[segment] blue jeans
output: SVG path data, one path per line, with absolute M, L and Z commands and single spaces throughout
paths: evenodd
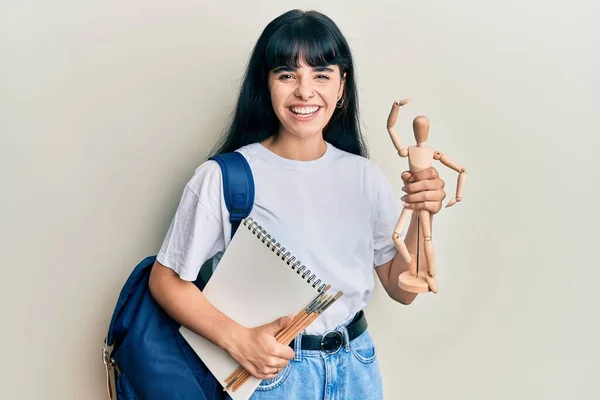
M 382 382 L 374 343 L 368 330 L 348 344 L 348 336 L 345 325 L 337 328 L 345 337 L 345 344 L 335 354 L 328 354 L 318 350 L 301 350 L 298 345 L 300 341 L 300 335 L 296 338 L 295 345 L 296 357 L 273 379 L 263 380 L 249 400 L 346 400 L 350 399 L 371 400 L 383 400 Z

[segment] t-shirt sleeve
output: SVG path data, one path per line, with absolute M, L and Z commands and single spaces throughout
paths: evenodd
M 401 210 L 399 201 L 396 197 L 392 187 L 388 179 L 378 167 L 375 167 L 375 173 L 376 193 L 378 193 L 375 204 L 373 228 L 374 254 L 374 267 L 380 266 L 392 260 L 397 253 L 397 250 L 393 240 L 393 233 L 399 217 Z M 405 237 L 407 229 L 406 226 L 400 236 Z
M 184 280 L 195 281 L 204 262 L 225 248 L 222 206 L 222 189 L 220 168 L 215 161 L 207 161 L 198 168 L 193 176 L 185 186 L 179 203 L 157 256 L 159 262 L 175 271 Z

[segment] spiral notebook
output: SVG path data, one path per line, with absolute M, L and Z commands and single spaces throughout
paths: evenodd
M 304 265 L 298 260 L 252 218 L 243 220 L 223 255 L 218 265 L 203 291 L 207 299 L 219 310 L 243 326 L 253 327 L 269 323 L 282 316 L 298 313 L 328 286 L 319 279 Z M 179 331 L 191 347 L 224 387 L 226 379 L 240 366 L 228 353 L 201 336 L 182 326 Z M 261 381 L 253 376 L 236 391 L 227 392 L 235 400 L 247 400 L 257 388 Z

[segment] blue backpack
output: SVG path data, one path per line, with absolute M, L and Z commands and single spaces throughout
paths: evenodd
M 148 286 L 149 277 L 156 255 L 145 258 L 136 266 L 122 288 L 112 316 L 102 352 L 102 356 L 106 367 L 107 386 L 109 398 L 113 399 L 113 389 L 111 383 L 113 377 L 117 400 L 143 399 L 150 400 L 226 400 L 225 393 L 217 380 L 179 333 L 180 325 L 169 316 L 151 296 Z M 233 237 L 242 219 L 249 215 L 254 203 L 254 183 L 251 170 L 245 158 L 239 152 L 231 152 L 212 157 L 221 167 L 225 200 L 230 216 Z M 203 272 L 211 269 L 212 263 L 210 258 L 203 266 L 194 284 L 203 289 L 209 276 Z

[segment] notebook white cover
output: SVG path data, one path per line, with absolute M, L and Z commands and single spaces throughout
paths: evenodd
M 320 293 L 316 290 L 322 283 L 315 287 L 307 281 L 309 274 L 304 278 L 299 274 L 279 256 L 260 239 L 242 222 L 236 232 L 203 292 L 207 299 L 218 309 L 242 326 L 253 327 L 269 323 L 280 317 L 297 313 L 309 304 Z M 226 352 L 201 336 L 182 326 L 180 332 L 184 338 L 222 385 L 226 386 L 225 379 L 239 367 L 238 363 Z M 233 393 L 230 389 L 228 394 L 235 400 L 247 400 L 257 388 L 261 381 L 252 377 Z

